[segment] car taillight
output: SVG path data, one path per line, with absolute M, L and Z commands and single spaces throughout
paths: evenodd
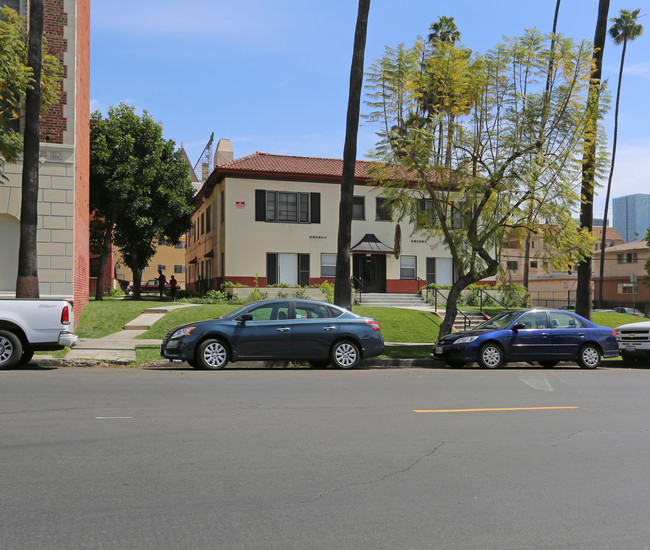
M 616 338 L 616 331 L 617 330 L 613 329 L 613 337 Z
M 68 306 L 64 306 L 64 307 L 61 314 L 61 324 L 68 325 L 70 321 L 69 320 L 69 308 Z
M 373 331 L 380 331 L 380 327 L 378 322 L 373 320 L 369 320 L 365 322 L 367 323 L 366 324 L 371 327 Z

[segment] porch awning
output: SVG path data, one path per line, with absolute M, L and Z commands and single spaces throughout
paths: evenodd
M 211 250 L 204 254 L 204 257 L 208 258 L 212 258 L 214 254 L 214 250 Z
M 196 255 L 193 259 L 188 262 L 190 264 L 196 264 L 197 262 L 197 258 Z
M 359 242 L 350 249 L 350 252 L 354 254 L 394 254 L 394 249 L 383 243 L 373 234 L 366 234 Z

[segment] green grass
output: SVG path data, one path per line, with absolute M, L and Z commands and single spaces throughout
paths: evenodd
M 101 301 L 92 300 L 82 310 L 75 332 L 80 338 L 100 338 L 122 330 L 125 325 L 143 313 L 145 309 L 162 305 L 169 305 L 170 301 L 140 300 L 125 299 L 119 298 L 115 299 L 106 297 Z
M 136 346 L 135 353 L 136 351 L 136 364 L 146 364 L 156 362 L 164 359 L 160 354 L 160 346 L 144 345 Z
M 431 343 L 436 341 L 439 330 L 440 319 L 430 312 L 395 308 L 387 308 L 353 307 L 353 311 L 360 315 L 375 318 L 379 322 L 384 340 L 388 342 Z M 211 319 L 221 316 L 238 306 L 218 304 L 220 305 L 212 305 L 196 306 L 172 311 L 163 318 L 155 323 L 148 331 L 137 337 L 143 339 L 151 339 L 162 338 L 168 330 L 176 326 L 197 321 Z

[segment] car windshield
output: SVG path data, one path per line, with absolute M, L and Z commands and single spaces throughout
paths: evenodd
M 231 319 L 236 317 L 242 313 L 245 310 L 250 308 L 251 304 L 247 304 L 243 306 L 241 306 L 227 313 L 220 317 L 218 318 L 221 319 Z
M 522 311 L 510 311 L 495 316 L 481 324 L 476 327 L 478 329 L 501 329 L 506 327 L 512 323 L 517 318 L 522 315 Z

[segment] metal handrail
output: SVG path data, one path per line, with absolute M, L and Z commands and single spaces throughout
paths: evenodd
M 354 290 L 356 298 L 357 303 L 360 304 L 361 302 L 361 295 L 363 291 L 364 287 L 364 285 L 362 281 L 358 278 L 352 275 L 351 280 L 356 282 L 357 286 Z
M 511 309 L 502 302 L 496 298 L 486 293 L 488 292 L 481 288 L 479 288 L 480 310 L 482 313 L 483 309 L 483 295 L 486 294 L 487 298 L 494 301 L 495 302 L 502 307 L 506 309 Z
M 424 288 L 426 292 L 426 297 L 425 299 L 428 304 L 429 302 L 429 289 L 427 285 L 426 281 L 419 277 L 416 277 L 417 285 L 418 286 L 417 290 L 418 294 L 422 288 Z M 422 285 L 419 284 L 422 283 Z
M 462 315 L 463 319 L 463 330 L 465 331 L 470 327 L 471 329 L 471 321 L 469 317 L 462 311 L 459 308 L 457 311 L 457 316 L 458 314 Z
M 446 296 L 437 288 L 432 288 L 433 292 L 434 302 L 434 308 L 437 312 L 438 308 L 438 296 L 439 294 L 444 301 L 445 305 L 448 300 Z

